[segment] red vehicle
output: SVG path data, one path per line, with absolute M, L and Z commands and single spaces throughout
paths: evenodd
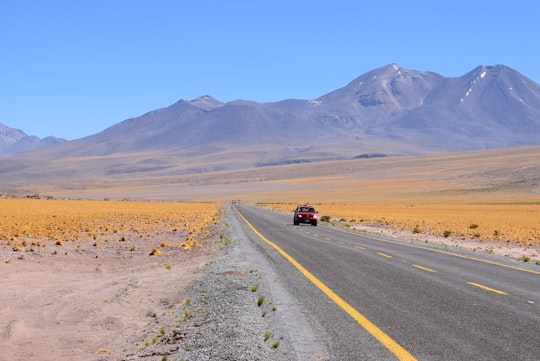
M 313 206 L 307 205 L 298 205 L 294 211 L 293 224 L 298 225 L 301 223 L 308 223 L 313 226 L 317 226 L 318 217 L 317 212 Z

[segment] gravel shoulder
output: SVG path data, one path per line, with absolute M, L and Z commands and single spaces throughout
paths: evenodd
M 188 331 L 176 350 L 169 350 L 169 359 L 182 360 L 328 360 L 327 352 L 318 336 L 313 332 L 314 327 L 303 313 L 298 302 L 291 297 L 280 284 L 279 278 L 263 255 L 253 246 L 240 229 L 239 225 L 229 207 L 222 219 L 225 225 L 223 239 L 227 244 L 224 248 L 224 253 L 206 265 L 204 275 L 200 280 L 183 291 L 186 295 L 190 295 L 190 302 L 186 309 L 194 310 L 193 316 L 187 321 L 185 326 Z

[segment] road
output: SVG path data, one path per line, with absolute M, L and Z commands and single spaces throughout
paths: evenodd
M 320 224 L 317 228 L 309 225 L 292 226 L 292 216 L 253 206 L 237 205 L 233 207 L 244 233 L 274 265 L 284 285 L 322 332 L 324 341 L 336 360 L 505 360 L 540 360 L 540 267 L 487 256 L 445 250 L 416 243 L 389 239 Z

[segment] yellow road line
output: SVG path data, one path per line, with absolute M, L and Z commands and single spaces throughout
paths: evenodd
M 287 253 L 278 246 L 265 237 L 237 210 L 236 210 L 239 215 L 255 234 L 265 242 L 271 246 L 293 265 L 309 280 L 356 321 L 368 332 L 374 337 L 398 358 L 398 360 L 407 361 L 417 361 L 410 353 L 354 308 L 330 289 Z
M 361 250 L 365 250 L 365 248 L 360 246 L 355 246 L 353 247 Z
M 331 238 L 325 237 L 324 236 L 324 240 L 329 241 L 331 241 Z
M 393 257 L 387 254 L 380 252 L 378 252 L 379 255 L 389 259 L 392 259 Z
M 425 267 L 419 265 L 413 264 L 412 265 L 412 266 L 417 268 L 428 272 L 437 273 L 438 271 Z
M 488 291 L 493 292 L 497 294 L 504 295 L 508 295 L 508 293 L 482 285 L 477 283 L 471 282 L 467 282 L 467 284 L 483 289 Z

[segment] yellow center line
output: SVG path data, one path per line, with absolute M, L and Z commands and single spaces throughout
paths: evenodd
M 438 271 L 425 267 L 419 265 L 413 264 L 412 265 L 412 266 L 417 268 L 428 272 L 437 273 Z
M 347 243 L 346 242 L 338 241 L 337 243 L 341 245 L 347 245 Z
M 379 255 L 389 259 L 391 259 L 394 257 L 387 254 L 380 252 L 378 252 Z
M 483 289 L 488 291 L 493 292 L 497 294 L 504 295 L 509 295 L 506 292 L 495 289 L 488 287 L 487 286 L 472 282 L 467 282 L 467 284 Z
M 309 280 L 356 321 L 362 327 L 382 344 L 400 360 L 405 361 L 416 361 L 416 359 L 405 349 L 364 316 L 344 300 L 318 279 L 292 257 L 278 246 L 265 237 L 237 210 L 236 211 L 243 220 L 256 235 L 276 250 L 305 276 Z
M 355 246 L 353 247 L 361 250 L 365 250 L 365 248 L 360 246 Z
M 331 241 L 331 238 L 325 237 L 324 236 L 324 240 Z

